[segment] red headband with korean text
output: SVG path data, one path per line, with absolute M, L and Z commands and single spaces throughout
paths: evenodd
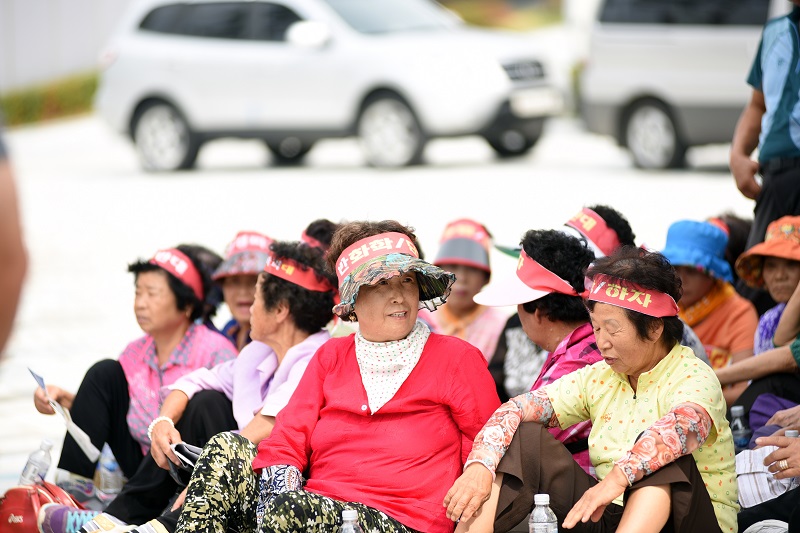
M 528 256 L 524 250 L 521 250 L 519 258 L 516 273 L 519 279 L 529 287 L 536 290 L 544 291 L 548 293 L 558 293 L 573 296 L 581 296 L 581 294 L 577 293 L 571 284 L 539 263 Z
M 622 245 L 615 231 L 608 227 L 604 219 L 591 209 L 584 208 L 577 214 L 567 221 L 565 225 L 572 227 L 583 235 L 594 244 L 604 255 L 609 256 Z
M 326 279 L 320 281 L 312 268 L 304 269 L 296 261 L 286 258 L 282 259 L 278 259 L 270 252 L 263 271 L 311 291 L 320 292 L 327 292 L 337 290 Z
M 226 249 L 225 254 L 227 258 L 239 253 L 251 251 L 254 252 L 269 252 L 269 246 L 273 241 L 268 237 L 260 233 L 249 231 L 243 231 L 238 233 L 236 237 L 230 242 Z
M 345 278 L 357 267 L 379 257 L 395 253 L 409 255 L 415 258 L 419 258 L 419 253 L 414 243 L 407 235 L 396 232 L 389 232 L 367 237 L 356 242 L 344 250 L 337 260 L 336 269 L 340 286 Z
M 200 273 L 190 259 L 180 251 L 176 249 L 166 249 L 157 251 L 153 258 L 148 262 L 162 268 L 177 278 L 191 289 L 200 301 L 204 301 L 204 294 L 202 280 Z
M 592 287 L 589 292 L 588 300 L 608 304 L 634 311 L 657 318 L 677 316 L 679 311 L 678 305 L 672 297 L 665 293 L 652 289 L 648 289 L 619 278 L 599 274 L 594 277 Z

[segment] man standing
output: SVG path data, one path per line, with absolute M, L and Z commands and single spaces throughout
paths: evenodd
M 753 89 L 750 100 L 739 119 L 733 136 L 730 158 L 730 168 L 739 190 L 748 198 L 755 200 L 754 219 L 746 248 L 763 241 L 768 224 L 784 215 L 800 215 L 800 53 L 798 39 L 798 20 L 800 16 L 800 0 L 792 0 L 795 5 L 789 14 L 769 21 L 763 31 L 760 45 L 749 74 L 747 82 Z M 759 151 L 758 161 L 751 160 L 751 155 L 757 147 Z M 761 181 L 756 179 L 756 173 L 761 175 Z M 764 306 L 757 304 L 759 311 Z
M 27 258 L 22 240 L 16 189 L 2 136 L 0 136 L 0 357 L 10 334 L 20 295 L 22 284 L 27 268 Z

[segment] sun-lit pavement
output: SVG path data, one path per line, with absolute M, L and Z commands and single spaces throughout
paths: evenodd
M 701 219 L 728 210 L 748 216 L 752 204 L 739 195 L 726 168 L 727 146 L 692 151 L 693 170 L 647 173 L 631 168 L 628 157 L 608 139 L 583 133 L 577 120 L 555 120 L 530 156 L 516 161 L 497 161 L 481 138 L 432 142 L 426 153 L 429 165 L 394 171 L 365 168 L 356 142 L 348 140 L 322 142 L 310 153 L 307 166 L 296 168 L 268 167 L 266 150 L 259 142 L 219 141 L 207 146 L 201 153 L 197 172 L 156 175 L 140 173 L 130 143 L 108 131 L 99 118 L 86 117 L 10 131 L 7 136 L 16 169 L 31 264 L 17 327 L 0 372 L 0 491 L 15 483 L 27 456 L 44 436 L 55 440 L 55 464 L 64 430 L 57 419 L 36 413 L 31 398 L 35 385 L 26 368 L 30 366 L 50 382 L 74 390 L 91 362 L 118 355 L 127 343 L 140 335 L 132 313 L 132 278 L 126 271 L 127 262 L 150 256 L 157 248 L 195 241 L 219 251 L 241 229 L 261 230 L 278 239 L 296 239 L 307 222 L 322 216 L 332 219 L 393 218 L 416 226 L 424 249 L 433 256 L 441 229 L 452 219 L 468 215 L 486 223 L 498 243 L 515 244 L 526 229 L 558 226 L 585 204 L 610 203 L 629 218 L 639 241 L 656 248 L 663 245 L 668 224 L 679 218 Z M 508 257 L 495 255 L 495 276 L 507 275 L 514 266 Z

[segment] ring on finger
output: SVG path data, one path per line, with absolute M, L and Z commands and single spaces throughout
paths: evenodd
M 789 467 L 788 463 L 786 459 L 785 459 L 778 461 L 778 469 L 782 471 L 788 469 Z

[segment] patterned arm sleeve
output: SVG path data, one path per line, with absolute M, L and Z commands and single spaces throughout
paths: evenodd
M 304 480 L 299 469 L 290 465 L 275 465 L 264 468 L 262 475 L 262 485 L 264 490 L 271 495 L 280 494 L 285 492 L 302 490 L 304 484 Z
M 624 471 L 630 485 L 680 457 L 691 453 L 700 447 L 708 437 L 712 423 L 710 416 L 705 409 L 695 403 L 685 403 L 677 406 L 643 432 L 632 448 L 620 459 L 614 463 Z
M 475 438 L 473 448 L 465 464 L 465 468 L 475 462 L 480 462 L 494 474 L 496 468 L 506 451 L 518 427 L 521 422 L 538 422 L 548 427 L 558 427 L 558 422 L 553 407 L 547 394 L 542 388 L 515 397 L 499 407 L 493 414 Z

